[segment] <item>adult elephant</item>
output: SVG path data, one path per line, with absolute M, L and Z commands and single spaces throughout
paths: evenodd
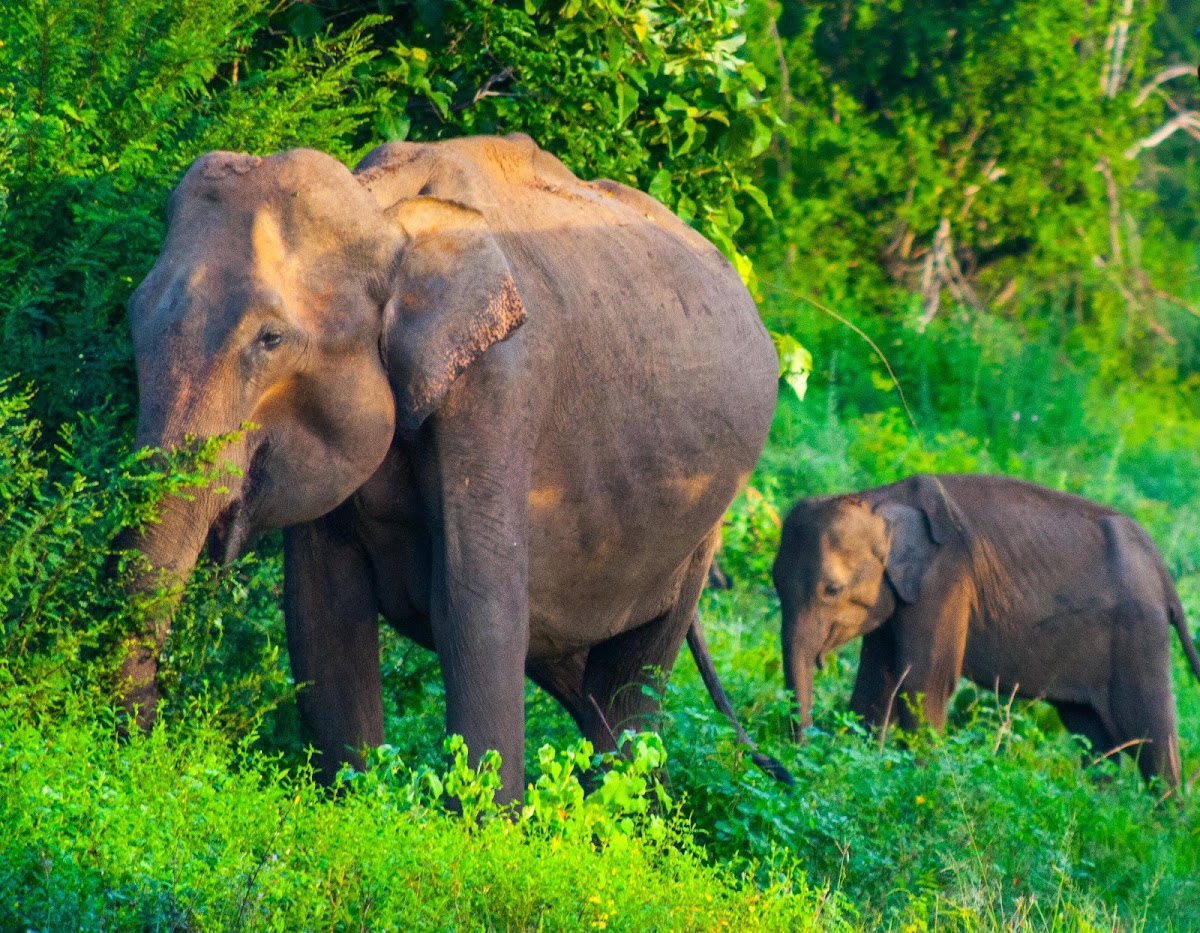
M 378 619 L 437 651 L 446 688 L 446 729 L 464 736 L 474 756 L 493 748 L 502 754 L 503 799 L 519 798 L 523 786 L 525 674 L 557 697 L 597 748 L 613 747 L 615 733 L 657 713 L 653 692 L 641 689 L 652 668 L 669 670 L 688 631 L 702 669 L 707 660 L 694 615 L 725 510 L 761 452 L 775 404 L 778 362 L 750 295 L 721 253 L 654 200 L 615 182 L 582 182 L 525 135 L 379 146 L 351 172 L 328 155 L 300 149 L 265 157 L 216 152 L 197 159 L 171 197 L 163 252 L 129 302 L 141 398 L 137 444 L 165 448 L 255 424 L 226 454 L 243 475 L 187 499 L 173 499 L 136 541 L 152 568 L 143 585 L 187 577 L 205 543 L 216 560 L 229 561 L 261 531 L 284 528 L 285 622 L 301 713 L 326 778 L 382 736 Z M 127 647 L 127 700 L 152 716 L 162 622 Z

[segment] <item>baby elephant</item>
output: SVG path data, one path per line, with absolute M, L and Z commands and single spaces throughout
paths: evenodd
M 1174 585 L 1148 535 L 1134 520 L 1087 500 L 1013 479 L 979 475 L 918 476 L 856 494 L 799 501 L 786 519 L 773 575 L 782 605 L 782 640 L 787 685 L 795 694 L 800 727 L 811 725 L 813 668 L 825 652 L 864 635 L 851 708 L 872 725 L 883 724 L 893 712 L 906 729 L 917 725 L 911 706 L 923 694 L 923 715 L 935 729 L 944 726 L 947 702 L 962 674 L 984 687 L 1053 703 L 1066 728 L 1090 740 L 1096 756 L 1122 747 L 1136 756 L 1146 780 L 1158 774 L 1172 789 L 1180 784 L 1180 760 L 1170 673 L 1170 626 L 1175 626 L 1193 672 L 1200 678 L 1200 665 Z

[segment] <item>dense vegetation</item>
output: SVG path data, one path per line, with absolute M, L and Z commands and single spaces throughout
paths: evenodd
M 817 679 L 816 725 L 801 748 L 790 747 L 769 565 L 781 514 L 796 496 L 883 483 L 917 470 L 1005 472 L 1085 494 L 1137 516 L 1161 547 L 1194 626 L 1200 610 L 1200 334 L 1195 70 L 1169 69 L 1195 60 L 1196 3 L 1131 0 L 848 0 L 788 1 L 446 0 L 274 3 L 258 0 L 0 0 L 0 327 L 0 708 L 0 930 L 603 929 L 1189 930 L 1200 927 L 1200 805 L 1147 793 L 1129 762 L 1103 762 L 1087 773 L 1050 708 L 962 689 L 946 736 L 865 737 L 844 712 L 856 658 L 849 647 Z M 183 596 L 166 659 L 167 710 L 153 736 L 117 740 L 113 644 L 149 607 L 126 603 L 114 535 L 205 475 L 214 452 L 164 470 L 129 450 L 135 394 L 123 303 L 157 251 L 167 190 L 199 152 L 317 146 L 349 162 L 383 139 L 527 131 L 584 176 L 611 176 L 649 190 L 722 246 L 754 289 L 771 328 L 803 342 L 815 359 L 805 401 L 784 394 L 761 466 L 730 514 L 721 561 L 735 587 L 705 596 L 702 613 L 719 668 L 749 730 L 798 776 L 788 792 L 750 765 L 684 658 L 666 689 L 662 739 L 641 736 L 587 799 L 574 778 L 592 759 L 555 703 L 530 687 L 528 805 L 515 822 L 495 812 L 491 767 L 469 772 L 455 747 L 441 748 L 442 688 L 433 657 L 398 638 L 384 639 L 389 746 L 333 800 L 310 783 L 283 654 L 278 543 L 269 539 L 229 570 L 203 565 Z M 1200 690 L 1176 654 L 1185 781 L 1200 773 Z M 445 795 L 456 796 L 477 820 L 444 813 Z

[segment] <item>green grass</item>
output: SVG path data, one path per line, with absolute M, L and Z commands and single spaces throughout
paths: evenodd
M 118 587 L 102 573 L 104 545 L 162 481 L 128 462 L 112 469 L 120 443 L 106 426 L 87 422 L 57 457 L 41 455 L 20 394 L 0 395 L 0 593 L 0 930 L 769 930 L 1200 930 L 1200 802 L 1160 801 L 1126 760 L 1081 770 L 1079 750 L 1047 705 L 1006 701 L 964 685 L 945 735 L 867 736 L 845 712 L 856 663 L 856 645 L 841 650 L 815 682 L 815 727 L 798 748 L 789 743 L 776 605 L 767 577 L 781 514 L 797 496 L 874 485 L 920 469 L 1008 472 L 1107 501 L 1139 517 L 1161 546 L 1193 623 L 1200 618 L 1200 413 L 1195 386 L 1154 371 L 1115 381 L 1074 360 L 949 323 L 914 347 L 906 330 L 889 343 L 922 429 L 914 429 L 841 335 L 817 333 L 813 391 L 803 404 L 784 396 L 761 467 L 730 514 L 721 560 L 737 586 L 703 597 L 702 618 L 721 674 L 745 725 L 798 779 L 789 791 L 756 769 L 708 700 L 690 659 L 683 657 L 665 691 L 661 746 L 647 738 L 596 795 L 584 799 L 572 772 L 589 761 L 567 716 L 543 692 L 528 690 L 529 809 L 513 818 L 488 803 L 493 773 L 447 765 L 440 738 L 444 699 L 433 655 L 391 635 L 383 638 L 388 747 L 334 798 L 311 785 L 283 653 L 278 544 L 270 541 L 230 570 L 203 567 L 184 595 L 164 663 L 170 698 L 161 727 L 150 737 L 118 741 L 111 711 L 111 639 L 130 619 Z M 1175 676 L 1186 777 L 1200 772 L 1200 689 L 1176 650 Z M 461 820 L 442 807 L 444 792 L 468 802 L 477 819 Z M 1012 417 L 1015 386 L 1025 386 L 1020 421 Z

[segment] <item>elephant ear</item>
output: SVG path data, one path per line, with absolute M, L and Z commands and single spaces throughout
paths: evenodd
M 926 514 L 921 509 L 895 502 L 887 502 L 880 507 L 879 512 L 886 522 L 889 532 L 890 544 L 885 566 L 885 572 L 900 599 L 909 604 L 916 602 L 920 592 L 921 582 L 938 549 L 938 544 L 934 539 Z
M 961 513 L 939 477 L 931 474 L 918 474 L 901 483 L 908 501 L 925 513 L 933 540 L 937 544 L 941 545 L 951 541 L 960 541 L 965 538 L 965 524 Z
M 481 213 L 458 203 L 431 197 L 416 197 L 397 202 L 385 214 L 402 235 L 387 287 L 391 290 L 385 307 L 383 345 L 385 363 L 397 394 L 399 422 L 406 428 L 416 428 L 436 409 L 454 382 L 486 349 L 510 336 L 525 321 L 526 313 L 514 283 L 510 267 Z

